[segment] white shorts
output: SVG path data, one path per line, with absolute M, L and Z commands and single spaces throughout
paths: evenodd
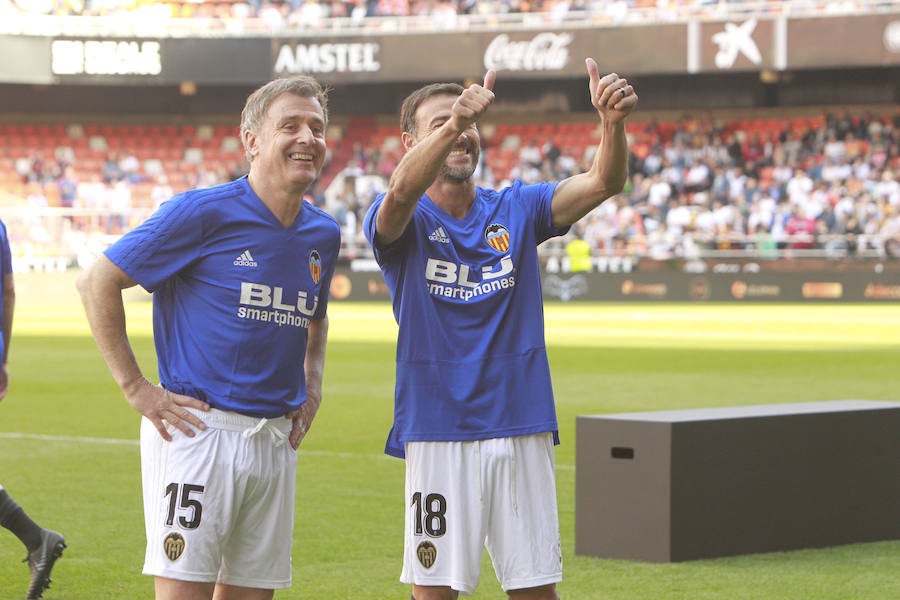
M 401 582 L 425 586 L 448 586 L 464 595 L 472 595 L 479 581 L 482 550 L 487 547 L 500 585 L 507 591 L 558 583 L 562 578 L 562 558 L 556 493 L 553 434 L 543 434 L 462 442 L 411 442 L 406 444 L 406 490 L 405 549 Z
M 208 412 L 194 411 L 208 426 L 191 438 L 170 427 L 173 440 L 166 443 L 148 419 L 142 418 L 141 433 L 142 478 L 147 545 L 143 573 L 182 581 L 217 582 L 229 585 L 265 589 L 287 588 L 291 583 L 291 558 L 297 454 L 287 439 L 292 423 L 286 418 L 266 420 L 213 409 Z

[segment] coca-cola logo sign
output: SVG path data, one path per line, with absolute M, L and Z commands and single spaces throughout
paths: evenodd
M 554 71 L 564 69 L 569 60 L 569 45 L 573 39 L 573 35 L 568 33 L 557 33 L 546 32 L 538 34 L 530 40 L 512 41 L 508 34 L 500 34 L 491 41 L 484 54 L 484 64 L 485 68 L 497 71 L 505 70 L 518 71 L 522 70 L 531 71 Z

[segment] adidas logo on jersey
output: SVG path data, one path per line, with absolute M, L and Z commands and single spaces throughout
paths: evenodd
M 430 241 L 448 244 L 450 243 L 450 240 L 442 226 L 437 227 L 428 237 Z
M 249 251 L 250 250 L 245 250 L 241 255 L 236 258 L 232 263 L 236 266 L 247 267 L 257 267 L 258 264 L 253 258 Z

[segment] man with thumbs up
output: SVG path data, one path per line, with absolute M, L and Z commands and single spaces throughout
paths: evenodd
M 558 182 L 527 185 L 519 180 L 500 191 L 478 187 L 472 178 L 482 151 L 477 123 L 494 101 L 495 71 L 488 71 L 482 85 L 430 84 L 408 95 L 401 108 L 401 141 L 406 152 L 390 178 L 387 190 L 376 199 L 364 219 L 364 229 L 391 292 L 398 333 L 394 422 L 385 447 L 388 454 L 406 459 L 405 549 L 401 581 L 412 584 L 414 600 L 446 600 L 473 594 L 479 579 L 482 548 L 489 550 L 499 582 L 512 599 L 555 600 L 563 572 L 555 484 L 554 446 L 559 439 L 544 333 L 538 244 L 551 237 L 565 234 L 571 225 L 608 198 L 622 191 L 627 177 L 626 119 L 638 102 L 631 84 L 614 73 L 601 77 L 595 60 L 586 59 L 591 101 L 598 112 L 603 134 L 591 170 Z

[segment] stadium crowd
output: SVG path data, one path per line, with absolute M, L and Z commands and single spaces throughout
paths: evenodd
M 574 226 L 566 242 L 574 237 L 586 240 L 593 255 L 644 257 L 662 260 L 678 257 L 692 258 L 709 252 L 746 254 L 765 259 L 783 255 L 900 257 L 900 112 L 854 116 L 842 109 L 811 119 L 717 121 L 713 116 L 684 117 L 672 123 L 649 121 L 630 130 L 630 178 L 626 192 L 600 206 Z M 345 242 L 353 252 L 365 252 L 358 224 L 375 194 L 382 189 L 397 156 L 377 148 L 359 148 L 342 176 L 362 180 L 363 185 L 335 185 L 325 197 L 325 207 L 343 223 Z M 505 142 L 489 139 L 477 177 L 486 185 L 504 185 L 517 178 L 527 182 L 561 179 L 588 168 L 595 146 L 589 145 L 580 157 L 549 139 L 522 139 L 516 162 L 508 173 L 494 173 L 489 155 Z
M 838 109 L 814 117 L 734 119 L 707 114 L 663 121 L 650 119 L 629 126 L 630 176 L 625 192 L 601 205 L 573 227 L 568 237 L 545 243 L 544 254 L 561 253 L 572 239 L 585 240 L 592 256 L 622 256 L 662 260 L 703 256 L 751 256 L 758 259 L 792 256 L 888 258 L 900 256 L 900 108 L 873 111 Z M 17 160 L 28 193 L 19 205 L 33 211 L 21 230 L 11 227 L 14 245 L 25 250 L 60 239 L 58 254 L 72 256 L 99 248 L 145 218 L 162 202 L 183 189 L 207 186 L 243 175 L 247 165 L 241 161 L 196 163 L 188 178 L 144 169 L 158 161 L 142 161 L 125 151 L 109 153 L 100 171 L 81 176 L 77 157 L 65 152 L 50 157 L 39 154 Z M 347 163 L 330 166 L 335 178 L 311 189 L 307 199 L 335 215 L 343 229 L 344 257 L 350 259 L 370 254 L 361 231 L 363 214 L 385 184 L 401 154 L 395 139 L 389 138 L 354 144 Z M 542 137 L 494 133 L 500 128 L 486 123 L 483 129 L 484 148 L 476 177 L 479 184 L 500 187 L 512 181 L 558 180 L 588 168 L 596 145 L 589 132 L 577 148 L 552 133 Z M 516 156 L 508 168 L 496 159 L 513 148 Z M 65 220 L 48 218 L 54 207 L 61 207 Z M 136 188 L 145 195 L 135 200 Z

